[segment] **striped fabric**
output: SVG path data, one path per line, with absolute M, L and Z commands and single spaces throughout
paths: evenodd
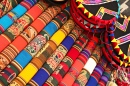
M 107 65 L 107 61 L 104 56 L 102 56 L 98 64 L 97 64 L 97 66 L 95 67 L 94 71 L 91 71 L 91 73 L 90 74 L 92 75 L 90 77 L 87 83 L 86 86 L 97 86 L 98 85 L 98 81 L 99 81 L 104 71 L 104 70 L 106 68 Z M 91 66 L 90 67 L 91 67 Z M 92 73 L 92 74 L 91 73 Z
M 0 35 L 0 40 L 4 40 L 0 42 L 0 47 L 1 45 L 0 49 L 0 52 L 14 40 L 21 32 L 23 32 L 24 29 L 30 25 L 28 24 L 30 24 L 44 11 L 48 6 L 48 4 L 44 3 L 46 2 L 40 1 L 34 6 L 20 18 L 15 22 L 14 22 L 12 26 L 7 29 L 4 33 Z
M 85 64 L 88 60 L 91 54 L 95 48 L 98 42 L 98 39 L 96 37 L 92 37 L 91 41 L 90 39 L 86 46 L 80 54 L 74 63 L 71 67 L 70 69 L 59 84 L 61 86 L 72 86 L 72 84 L 73 84 L 75 80 L 78 76 L 80 72 L 84 66 Z M 69 79 L 71 80 L 68 80 Z
M 43 86 L 58 86 L 58 84 L 62 79 L 67 72 L 71 66 L 73 62 L 78 56 L 87 43 L 88 41 L 88 39 L 86 33 L 84 32 L 78 39 L 72 47 L 64 58 L 52 74 L 47 80 Z
M 1 83 L 4 83 L 6 85 L 12 81 L 16 76 L 15 75 L 18 75 L 21 70 L 22 72 L 22 67 L 23 67 L 27 66 L 24 64 L 27 64 L 29 60 L 29 59 L 33 58 L 30 56 L 32 55 L 27 52 L 28 51 L 23 50 L 16 58 L 13 62 L 4 69 L 1 73 L 2 76 L 0 76 Z M 35 21 L 38 21 L 39 25 L 39 26 L 36 25 L 38 24 L 34 23 L 30 24 L 34 27 L 34 25 L 38 26 L 35 28 L 40 27 L 38 28 L 43 29 L 45 26 L 47 22 L 47 21 L 45 22 L 46 21 L 42 19 L 44 19 L 48 20 L 48 23 L 53 17 L 57 15 L 58 11 L 60 10 L 58 6 L 56 10 L 56 7 L 49 7 L 46 11 L 42 13 L 42 15 Z M 57 19 L 61 17 L 59 17 L 54 20 L 53 21 L 58 24 L 58 22 L 55 22 L 59 20 Z M 10 71 L 10 74 L 15 74 L 14 76 L 10 75 L 8 75 L 9 73 Z M 7 79 L 9 79 L 11 77 L 10 81 L 7 81 Z M 8 52 L 10 55 L 11 50 L 10 52 Z M 20 47 L 23 45 L 22 43 Z M 21 37 L 22 39 L 22 36 L 18 36 Z M 13 57 L 14 58 L 17 54 Z M 51 17 L 48 16 L 52 15 L 51 16 Z M 8 73 L 5 72 L 8 71 Z M 17 42 L 16 44 L 18 45 Z M 11 65 L 11 69 L 10 67 Z M 48 19 L 49 18 L 51 19 Z M 26 40 L 25 41 L 26 43 Z M 5 76 L 7 77 L 4 77 Z
M 101 56 L 101 51 L 99 45 L 98 44 L 94 51 L 93 52 L 89 59 L 88 59 L 88 62 L 84 66 L 74 83 L 72 86 L 85 86 L 91 74 L 90 73 L 91 73 L 91 69 L 93 71 Z M 94 61 L 94 63 L 91 63 L 92 61 Z M 88 67 L 91 66 L 91 68 Z M 94 66 L 92 66 L 93 64 Z M 90 64 L 89 63 L 90 63 Z M 95 63 L 96 63 L 96 64 Z M 94 64 L 95 64 L 95 65 Z
M 38 70 L 39 69 L 41 68 L 42 64 L 42 63 L 39 58 L 35 58 L 30 62 L 34 64 L 35 65 L 29 64 L 27 63 L 33 58 L 28 58 L 28 61 L 24 62 L 24 64 L 20 63 L 22 64 L 19 63 L 19 65 L 21 65 L 23 69 L 26 65 L 26 68 L 21 72 L 20 73 L 18 76 L 11 84 L 11 86 L 13 82 L 14 84 L 14 82 L 20 84 L 26 85 L 30 80 L 36 73 Z M 53 51 L 55 48 L 55 46 L 52 42 L 47 42 L 47 45 L 49 43 L 53 46 L 54 45 L 54 49 L 52 48 Z M 55 7 L 52 8 L 56 10 L 55 11 L 56 11 L 61 8 L 57 7 L 58 8 Z M 50 55 L 51 53 L 50 54 L 51 50 L 50 47 L 46 49 L 50 50 L 49 53 Z M 16 56 L 16 61 L 19 62 L 18 59 L 21 59 L 19 58 L 21 57 L 17 58 Z M 46 46 L 41 46 L 41 49 L 43 47 L 44 48 L 47 46 L 45 45 Z M 55 36 L 55 34 L 51 37 L 57 36 L 57 33 Z M 29 50 L 28 45 L 25 49 L 27 49 L 28 48 Z M 66 20 L 62 23 L 64 24 L 66 21 Z M 37 61 L 40 61 L 38 65 Z M 62 13 L 60 14 L 58 15 L 60 15 L 64 14 Z M 58 17 L 57 15 L 56 19 Z M 65 15 L 64 19 L 66 17 Z M 56 22 L 59 23 L 61 22 Z M 57 12 L 53 12 L 55 13 Z M 52 39 L 51 41 L 53 41 Z M 25 51 L 27 50 L 23 50 Z M 46 50 L 45 52 L 47 52 Z M 30 52 L 29 54 L 31 54 Z M 46 55 L 45 53 L 44 55 Z M 30 70 L 31 68 L 31 72 Z M 35 46 L 34 47 L 35 49 Z M 25 83 L 22 83 L 23 82 Z
M 0 2 L 0 17 L 1 17 L 6 14 L 6 13 L 9 12 L 11 9 L 15 8 L 22 0 L 2 0 L 2 2 Z M 0 0 L 1 1 L 1 0 Z
M 4 62 L 1 60 L 0 61 L 1 64 L 0 65 L 1 70 L 5 68 L 7 65 L 8 64 L 14 59 L 21 50 L 23 50 L 26 45 L 40 32 L 46 25 L 46 23 L 50 22 L 48 21 L 49 22 L 45 22 L 41 21 L 44 20 L 40 17 L 44 16 L 45 13 L 44 13 L 42 14 L 41 14 L 39 18 L 38 18 L 29 26 L 16 38 L 13 42 L 0 53 L 1 58 L 3 58 Z M 47 13 L 48 17 L 49 15 L 48 20 L 50 16 L 50 20 L 52 20 L 51 19 L 50 15 L 48 14 Z M 44 6 L 39 6 L 41 5 L 37 6 L 40 7 L 40 8 Z M 39 26 L 36 25 L 39 24 Z M 44 3 L 43 5 L 45 5 Z
M 58 45 L 59 47 L 59 45 L 70 32 L 74 27 L 74 23 L 72 19 L 69 19 L 61 28 L 61 29 L 56 32 L 51 38 L 50 41 L 48 41 L 44 48 L 38 53 L 36 57 L 39 57 L 37 58 L 41 59 L 42 64 L 44 64 L 46 61 L 51 55 L 54 51 L 54 49 L 55 51 Z M 45 76 L 45 78 L 48 77 L 49 73 L 48 75 L 46 71 L 43 67 L 39 69 L 39 70 L 32 79 L 30 83 L 35 85 L 36 86 L 42 86 L 44 78 Z
M 19 18 L 28 10 L 32 7 L 33 7 L 33 5 L 37 3 L 38 0 L 25 0 L 23 1 L 13 9 L 0 19 L 0 34 L 4 32 L 5 30 L 9 28 L 9 26 L 11 26 L 14 22 L 15 21 Z
M 75 27 L 71 32 L 65 39 L 58 47 L 55 51 L 49 58 L 42 67 L 43 69 L 46 73 L 47 74 L 49 74 L 45 76 L 47 77 L 44 76 L 43 80 L 42 78 L 42 83 L 46 83 L 45 82 L 49 77 L 49 76 L 55 69 L 61 61 L 72 46 L 76 39 L 79 37 L 83 30 L 77 26 L 75 26 Z
M 112 66 L 109 64 L 108 64 L 106 68 L 105 69 L 105 70 L 102 75 L 102 76 L 99 81 L 98 84 L 98 86 L 106 86 L 107 82 L 110 80 L 110 76 L 113 70 Z

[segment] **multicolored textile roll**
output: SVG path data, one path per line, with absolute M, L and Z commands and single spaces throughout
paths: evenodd
M 23 50 L 16 58 L 13 62 L 12 60 L 12 63 L 5 68 L 1 73 L 2 76 L 0 76 L 1 83 L 4 83 L 6 85 L 12 81 L 16 76 L 17 75 L 18 75 L 21 70 L 22 72 L 22 67 L 25 67 L 32 57 L 31 54 L 30 55 L 27 51 Z M 45 25 L 43 27 L 39 27 L 43 29 L 44 29 L 46 22 L 45 24 L 45 20 L 42 19 L 46 19 L 47 20 L 48 18 L 48 23 L 49 21 L 50 20 L 55 16 L 59 13 L 57 12 L 61 9 L 58 7 L 54 7 L 56 6 L 52 7 L 49 7 L 37 20 L 39 24 L 38 28 L 40 25 Z M 53 20 L 54 22 L 55 23 L 60 26 L 61 25 L 57 23 L 59 23 L 62 21 L 58 21 L 63 18 L 59 17 L 57 18 L 55 19 L 57 20 Z M 6 74 L 6 71 L 10 72 L 11 70 L 12 72 L 11 71 L 10 75 L 8 73 Z M 14 51 L 12 48 L 13 51 L 7 52 L 12 55 L 10 52 L 14 53 L 12 52 Z M 11 75 L 12 73 L 13 72 L 14 75 L 15 73 L 15 76 L 13 76 Z M 10 46 L 7 48 L 11 50 L 11 48 Z M 13 55 L 13 59 L 17 54 L 16 52 L 16 55 Z M 7 79 L 9 79 L 10 77 L 10 81 L 7 81 Z M 4 64 L 5 66 L 8 64 L 1 63 Z M 12 68 L 8 67 L 10 66 L 14 67 Z M 4 77 L 5 75 L 8 77 Z M 51 14 L 51 17 L 49 17 L 50 16 Z M 49 20 L 48 17 L 50 18 Z M 15 44 L 17 44 L 16 42 Z M 5 57 L 4 58 L 5 60 Z
M 46 61 L 51 55 L 54 51 L 54 49 L 55 51 L 58 45 L 59 47 L 59 45 L 70 32 L 74 27 L 75 25 L 71 17 L 61 28 L 61 29 L 56 32 L 51 38 L 50 41 L 48 41 L 44 48 L 38 53 L 36 57 L 39 57 L 37 58 L 41 59 L 42 64 L 44 64 Z M 39 70 L 35 75 L 30 82 L 32 84 L 33 82 L 33 85 L 38 86 L 43 86 L 41 85 L 45 82 L 44 79 L 45 78 L 49 77 L 49 73 L 47 72 L 45 68 L 41 67 L 43 68 L 40 68 Z M 60 38 L 59 36 L 60 34 Z M 51 43 L 53 44 L 50 44 Z M 49 54 L 46 54 L 47 53 Z
M 98 85 L 98 81 L 99 81 L 103 73 L 105 68 L 106 68 L 107 64 L 107 61 L 104 56 L 102 56 L 99 62 L 95 68 L 94 71 L 90 71 L 91 76 L 90 77 L 86 85 L 87 86 L 97 86 Z M 89 67 L 91 67 L 90 64 Z
M 0 17 L 1 17 L 6 14 L 7 12 L 9 12 L 11 9 L 15 8 L 19 3 L 24 0 L 2 0 L 2 2 L 0 2 Z M 1 0 L 0 0 L 1 1 Z
M 100 46 L 98 45 L 93 52 L 89 59 L 91 60 L 88 60 L 88 61 L 85 65 L 83 69 L 81 71 L 77 78 L 72 86 L 85 86 L 91 74 L 90 75 L 91 71 L 90 73 L 91 69 L 93 71 L 101 56 L 101 53 Z M 93 62 L 93 63 L 92 64 L 92 62 Z M 95 65 L 95 63 L 96 63 L 96 64 Z M 93 65 L 93 66 L 92 67 L 92 65 Z
M 83 31 L 82 29 L 77 26 L 75 26 L 75 27 L 71 32 L 65 39 L 58 47 L 56 50 L 49 58 L 45 63 L 42 68 L 46 73 L 47 74 L 46 77 L 45 76 L 42 80 L 41 79 L 42 83 L 46 83 L 45 82 L 49 77 L 50 74 L 53 73 L 53 72 L 58 65 L 67 53 L 72 46 L 75 41 L 80 35 Z
M 42 0 L 40 1 L 27 12 L 20 18 L 15 22 L 14 22 L 12 26 L 7 29 L 4 33 L 0 35 L 0 40 L 4 40 L 0 42 L 0 47 L 1 45 L 0 50 L 0 52 L 14 40 L 22 31 L 23 33 L 23 30 L 37 18 L 48 6 L 49 5 L 45 2 L 43 2 Z
M 2 58 L 6 59 L 4 61 L 6 62 L 4 62 L 0 60 L 0 64 L 1 62 L 0 66 L 0 70 L 4 69 L 6 66 L 8 64 L 14 59 L 21 50 L 23 50 L 26 45 L 40 32 L 46 25 L 49 21 L 47 22 L 42 22 L 45 21 L 41 18 L 39 18 L 43 16 L 46 17 L 44 14 L 46 13 L 46 12 L 42 14 L 41 13 L 40 17 L 35 20 L 32 24 L 25 29 L 13 42 L 8 46 L 0 53 L 1 57 Z M 42 4 L 40 7 L 40 4 L 39 5 L 40 9 L 41 9 L 45 8 L 42 5 L 45 5 L 45 4 L 41 3 Z M 51 19 L 51 18 L 49 14 L 45 14 L 49 16 L 48 19 L 52 20 Z M 39 26 L 36 25 L 39 24 Z M 44 6 L 46 7 L 46 8 L 48 7 Z
M 112 64 L 108 64 L 106 68 L 105 69 L 105 70 L 102 75 L 102 76 L 99 81 L 98 84 L 98 86 L 106 86 L 107 82 L 110 80 L 110 76 L 113 70 L 112 66 L 110 65 Z
M 92 37 L 91 41 L 90 39 L 86 46 L 80 54 L 74 63 L 71 67 L 70 69 L 59 84 L 61 86 L 72 86 L 72 84 L 73 84 L 75 80 L 78 76 L 80 72 L 81 71 L 85 64 L 88 60 L 91 54 L 95 48 L 98 42 L 98 38 L 96 37 Z M 71 80 L 68 80 L 69 79 Z
M 11 26 L 14 22 L 15 21 L 19 18 L 24 14 L 26 14 L 24 13 L 28 11 L 26 10 L 29 10 L 32 6 L 33 8 L 33 5 L 37 3 L 38 0 L 25 0 L 23 1 L 13 9 L 0 19 L 0 34 L 4 32 L 5 30 L 9 28 L 9 26 Z
M 58 86 L 58 84 L 62 79 L 67 72 L 71 66 L 73 62 L 73 59 L 76 59 L 80 53 L 87 43 L 88 41 L 87 34 L 85 31 L 78 39 L 72 47 L 64 58 L 59 65 L 52 74 L 47 80 L 45 84 L 42 85 L 45 86 Z

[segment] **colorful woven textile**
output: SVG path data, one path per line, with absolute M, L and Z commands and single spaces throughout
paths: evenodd
M 32 7 L 33 7 L 33 5 L 37 3 L 38 0 L 25 0 L 23 1 L 13 9 L 0 19 L 0 34 L 5 31 L 5 30 L 9 28 L 9 26 L 10 26 L 19 18 L 28 10 Z
M 5 84 L 9 83 L 17 76 L 13 76 L 10 81 L 7 81 L 8 78 L 11 78 L 9 77 L 13 75 L 10 75 L 8 77 L 4 77 L 4 75 L 9 75 L 4 72 L 7 71 L 15 72 L 14 73 L 15 75 L 19 74 L 20 71 L 22 71 L 22 67 L 25 67 L 28 62 L 29 62 L 32 57 L 31 54 L 30 55 L 27 51 L 23 50 L 16 58 L 13 62 L 4 69 L 2 73 L 1 71 L 2 77 L 1 75 L 0 80 L 3 80 L 0 82 L 3 82 Z M 46 25 L 47 21 L 46 21 L 46 24 L 45 21 L 45 20 L 42 19 L 46 19 L 47 20 L 48 17 L 51 19 L 48 20 L 48 23 L 52 18 L 58 14 L 58 11 L 60 11 L 60 8 L 58 7 L 50 7 L 44 12 L 43 13 L 37 20 L 38 22 L 39 20 L 39 26 L 42 25 L 44 25 L 39 28 L 44 29 L 45 25 Z M 62 25 L 61 21 L 57 22 L 57 21 L 61 18 L 59 17 L 53 20 L 55 25 L 55 23 L 60 26 L 61 25 L 57 23 L 61 23 Z M 7 67 L 12 66 L 13 66 L 14 69 L 10 68 Z M 50 18 L 49 16 L 50 16 L 49 14 L 51 14 L 51 16 Z M 53 11 L 53 15 L 52 13 Z
M 106 86 L 107 82 L 110 80 L 110 76 L 113 70 L 112 66 L 109 64 L 108 64 L 106 68 L 105 69 L 105 70 L 102 75 L 102 76 L 99 81 L 98 84 L 98 86 Z
M 6 65 L 10 63 L 21 50 L 23 50 L 26 45 L 40 32 L 46 25 L 46 23 L 50 22 L 49 21 L 45 23 L 45 22 L 42 21 L 40 17 L 44 16 L 45 13 L 44 13 L 42 14 L 41 14 L 39 18 L 38 18 L 29 26 L 15 39 L 12 43 L 3 50 L 0 54 L 1 58 L 4 58 L 5 59 L 4 62 L 0 60 L 0 64 L 1 62 L 0 66 L 1 70 L 5 68 Z M 45 6 L 40 6 L 40 3 L 38 6 L 41 10 L 41 7 L 45 8 L 43 7 Z M 48 14 L 47 14 L 50 18 L 51 19 L 50 15 Z M 44 5 L 46 4 L 41 3 Z M 39 26 L 36 25 L 39 24 Z M 20 40 L 20 44 L 19 42 Z
M 51 55 L 54 51 L 55 49 L 56 51 L 56 48 L 64 39 L 74 27 L 74 23 L 72 19 L 69 19 L 61 28 L 61 29 L 56 32 L 51 38 L 50 41 L 48 41 L 44 48 L 38 53 L 36 57 L 37 57 L 42 60 L 42 64 L 44 64 L 46 61 Z M 47 73 L 49 72 L 46 72 L 45 68 L 41 67 L 43 68 L 40 68 L 39 70 L 32 79 L 31 82 L 36 85 L 40 85 L 41 86 L 42 85 L 44 81 L 44 76 L 45 78 L 49 76 L 48 75 Z M 59 36 L 60 34 L 60 38 Z M 49 54 L 46 54 L 47 53 Z
M 6 14 L 6 13 L 9 12 L 11 9 L 15 8 L 22 0 L 2 0 L 2 2 L 0 2 L 0 17 L 1 17 Z M 1 0 L 0 0 L 1 1 Z
M 91 71 L 93 71 L 101 56 L 100 54 L 101 54 L 101 51 L 99 45 L 98 44 L 94 51 L 93 52 L 91 56 L 90 57 L 85 65 L 81 71 L 74 83 L 73 86 L 85 86 L 91 74 Z M 89 67 L 91 65 L 91 67 Z M 94 65 L 93 67 L 92 65 Z M 89 62 L 89 61 L 91 61 Z M 92 63 L 92 62 L 94 62 Z M 90 59 L 90 60 L 89 60 Z M 95 62 L 94 61 L 95 61 Z M 96 64 L 95 64 L 96 63 Z M 94 64 L 95 64 L 95 65 Z
M 91 54 L 95 48 L 98 42 L 98 39 L 96 37 L 92 37 L 91 41 L 90 39 L 86 46 L 82 51 L 78 57 L 69 70 L 62 80 L 59 84 L 61 86 L 72 86 L 72 84 L 73 84 L 75 80 L 78 76 L 80 72 L 81 71 L 85 64 L 88 60 Z M 69 77 L 70 80 L 68 80 Z
M 75 27 L 71 32 L 65 39 L 58 47 L 55 51 L 48 59 L 44 64 L 42 67 L 45 72 L 47 72 L 48 76 L 47 74 L 45 78 L 45 75 L 43 79 L 42 78 L 42 83 L 43 83 L 47 80 L 49 76 L 55 69 L 64 57 L 71 47 L 77 38 L 79 37 L 83 30 L 77 26 L 75 26 Z
M 34 6 L 20 18 L 15 22 L 14 21 L 13 25 L 8 28 L 4 33 L 0 35 L 0 40 L 4 40 L 0 42 L 0 47 L 1 45 L 0 49 L 0 52 L 8 45 L 22 32 L 26 29 L 27 26 L 28 28 L 29 24 L 30 24 L 44 11 L 48 6 L 48 4 L 42 1 L 40 1 Z
M 41 62 L 42 64 L 40 65 L 44 64 L 45 62 L 51 55 L 56 48 L 64 39 L 70 31 L 74 28 L 74 24 L 73 19 L 72 21 L 71 19 L 67 21 L 63 27 L 61 27 L 61 29 L 57 31 L 45 45 L 46 46 L 42 46 L 44 47 L 38 52 L 41 52 L 37 54 L 36 57 L 40 60 L 41 60 Z M 30 65 L 26 67 L 27 68 L 23 70 L 18 76 L 19 77 L 17 77 L 12 81 L 11 86 L 15 81 L 15 83 L 26 85 L 26 82 L 27 84 L 30 80 L 30 77 L 33 77 L 31 76 L 30 75 L 34 74 L 33 75 L 35 75 L 34 78 L 33 78 L 36 83 L 41 86 L 42 84 L 41 85 L 43 79 L 42 78 L 46 77 L 47 75 L 43 77 L 44 76 L 38 76 L 40 75 L 38 74 L 43 75 L 47 74 L 43 72 L 40 72 L 44 70 L 44 68 L 40 68 L 39 72 L 35 67 L 34 67 Z M 38 81 L 37 83 L 37 77 L 39 79 L 40 78 L 41 78 L 40 82 L 41 82 L 40 84 L 38 79 Z M 30 73 L 30 67 L 33 71 L 31 73 L 33 74 L 31 74 Z M 43 55 L 42 60 L 41 59 L 41 58 L 42 57 L 38 57 L 42 54 Z M 60 38 L 59 36 L 60 34 Z M 35 64 L 37 64 L 36 62 Z M 46 54 L 47 53 L 49 54 Z M 36 73 L 36 76 L 35 74 Z
M 73 63 L 73 62 L 78 56 L 82 50 L 85 46 L 88 41 L 88 39 L 86 33 L 84 32 L 78 39 L 72 47 L 64 58 L 52 74 L 47 80 L 43 86 L 49 86 L 47 85 L 52 86 L 57 86 L 58 84 L 62 79 L 69 69 Z
M 97 86 L 98 82 L 100 79 L 103 73 L 105 68 L 106 68 L 107 65 L 107 61 L 103 55 L 96 67 L 95 67 L 94 71 L 91 71 L 91 73 L 90 74 L 92 75 L 90 77 L 87 83 L 86 86 Z M 90 67 L 91 67 L 91 66 Z M 92 74 L 91 73 L 92 73 Z

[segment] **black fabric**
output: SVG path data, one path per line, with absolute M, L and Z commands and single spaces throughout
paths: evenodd
M 69 0 L 60 1 L 50 0 L 44 0 L 47 2 L 52 5 L 60 5 L 65 3 Z
M 130 4 L 130 0 L 119 0 L 119 2 L 121 6 L 121 14 L 123 15 L 130 16 L 130 9 L 129 8 Z M 122 13 L 122 11 L 123 11 L 123 12 Z
M 122 36 L 126 35 L 130 33 L 130 22 L 129 22 L 126 32 L 119 30 L 121 29 L 116 28 L 115 33 L 114 31 L 115 38 L 118 38 Z M 120 47 L 125 54 L 127 55 L 128 49 L 130 42 L 127 42 L 127 43 L 120 45 Z M 119 21 L 122 25 L 124 20 L 125 19 L 121 18 L 119 20 L 118 18 L 118 23 Z
M 85 5 L 84 3 L 85 8 L 93 14 L 96 15 L 96 14 L 100 8 L 100 7 L 104 7 L 114 11 L 118 12 L 118 6 L 117 1 L 113 1 L 115 2 L 104 3 L 106 4 L 94 5 Z M 108 20 L 114 17 L 114 16 L 109 15 L 105 14 L 103 18 L 103 19 Z

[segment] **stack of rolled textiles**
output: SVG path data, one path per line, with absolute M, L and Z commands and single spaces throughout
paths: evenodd
M 111 62 L 110 64 L 106 58 L 107 55 L 109 58 L 109 52 L 105 54 L 102 52 L 102 48 L 106 50 L 106 45 L 101 44 L 103 41 L 99 38 L 103 36 L 100 32 L 104 31 L 104 29 L 98 27 L 98 23 L 96 20 L 96 24 L 92 24 L 90 23 L 95 22 L 93 17 L 97 15 L 92 16 L 91 15 L 89 11 L 87 15 L 87 8 L 82 10 L 82 6 L 84 6 L 83 0 L 70 0 L 72 1 L 66 0 L 0 0 L 0 86 L 106 86 L 106 85 L 110 86 L 112 82 L 115 86 L 117 81 L 119 85 L 119 80 L 113 79 L 112 75 L 114 76 L 112 71 L 116 69 Z M 84 10 L 85 15 L 91 16 L 88 20 L 84 17 L 82 11 Z M 104 0 L 104 1 L 99 2 L 93 4 L 103 4 L 109 2 Z M 111 2 L 115 2 L 116 6 L 116 12 L 117 10 L 117 1 L 111 0 Z M 90 3 L 91 0 L 86 1 L 85 3 Z M 98 8 L 105 5 L 99 5 Z M 104 41 L 109 41 L 109 38 Z M 93 28 L 88 28 L 93 26 Z M 91 20 L 92 22 L 87 21 Z M 92 5 L 92 1 L 90 5 Z M 88 30 L 84 29 L 87 28 Z M 123 75 L 124 73 L 120 74 Z M 101 23 L 101 21 L 98 22 Z

